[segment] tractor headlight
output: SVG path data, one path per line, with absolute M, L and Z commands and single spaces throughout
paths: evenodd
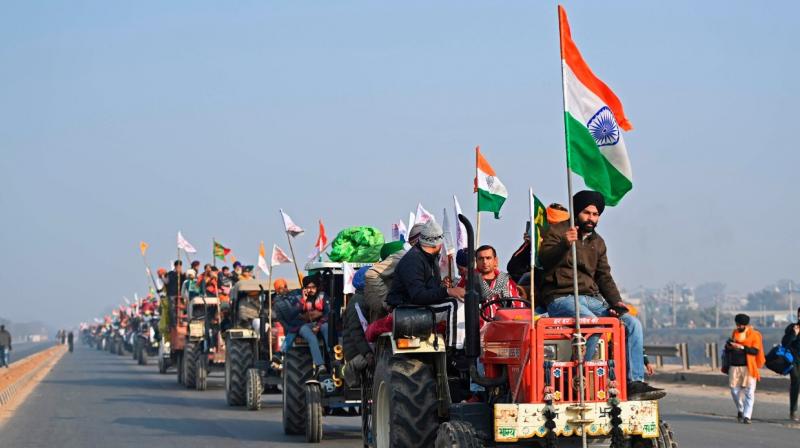
M 545 344 L 544 347 L 544 359 L 547 360 L 556 360 L 558 356 L 558 349 L 557 345 L 553 344 Z

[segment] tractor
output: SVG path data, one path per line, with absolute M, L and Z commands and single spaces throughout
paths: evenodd
M 261 394 L 266 390 L 276 390 L 280 380 L 280 371 L 270 365 L 272 354 L 279 339 L 271 337 L 273 333 L 270 329 L 272 324 L 270 303 L 271 295 L 269 281 L 246 279 L 236 283 L 230 291 L 230 326 L 225 333 L 226 356 L 225 361 L 225 386 L 227 403 L 231 406 L 239 406 L 246 405 L 249 410 L 261 409 Z
M 182 359 L 182 367 L 179 372 L 183 374 L 183 384 L 188 388 L 193 388 L 197 390 L 206 390 L 208 376 L 211 370 L 223 370 L 226 355 L 225 342 L 223 338 L 222 323 L 225 318 L 225 309 L 228 304 L 222 304 L 219 297 L 201 294 L 196 296 L 190 294 L 184 289 L 184 298 L 187 304 L 187 312 L 188 330 L 186 334 Z
M 293 345 L 286 351 L 282 365 L 283 369 L 282 388 L 282 412 L 284 432 L 288 434 L 304 434 L 308 443 L 320 443 L 323 435 L 323 415 L 362 416 L 362 431 L 366 424 L 369 414 L 362 412 L 362 403 L 366 403 L 363 384 L 358 387 L 349 387 L 344 380 L 343 371 L 345 367 L 344 355 L 340 341 L 342 320 L 342 312 L 346 305 L 346 298 L 344 292 L 343 263 L 321 262 L 311 262 L 304 267 L 310 275 L 317 275 L 320 282 L 319 289 L 327 295 L 330 306 L 330 312 L 328 316 L 328 343 L 327 347 L 321 335 L 315 343 L 320 344 L 328 373 L 314 378 L 312 366 L 312 359 L 307 342 L 299 337 L 295 339 Z M 368 264 L 350 263 L 356 269 Z
M 433 446 L 440 447 L 524 446 L 553 447 L 576 446 L 645 447 L 672 448 L 677 446 L 669 426 L 660 420 L 658 401 L 628 401 L 626 394 L 625 332 L 617 318 L 538 318 L 526 300 L 514 298 L 482 302 L 469 277 L 469 288 L 463 302 L 465 333 L 463 351 L 452 342 L 452 321 L 457 313 L 441 312 L 447 307 L 399 306 L 393 310 L 393 330 L 378 338 L 371 402 L 372 424 L 370 437 L 376 448 Z M 586 338 L 598 334 L 601 342 L 593 360 L 576 361 Z M 474 239 L 471 223 L 462 215 L 458 216 L 468 232 L 470 265 L 474 265 Z M 528 308 L 510 308 L 513 302 L 526 304 Z M 501 306 L 492 314 L 487 310 L 496 305 Z M 484 390 L 476 393 L 476 385 Z

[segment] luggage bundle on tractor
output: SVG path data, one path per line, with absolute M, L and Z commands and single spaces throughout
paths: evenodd
M 400 306 L 393 310 L 393 330 L 378 339 L 371 401 L 372 429 L 364 444 L 372 442 L 379 448 L 422 447 L 538 446 L 543 447 L 600 445 L 613 447 L 676 447 L 671 431 L 659 418 L 658 401 L 628 401 L 626 394 L 625 332 L 617 318 L 576 319 L 572 318 L 538 318 L 524 299 L 505 299 L 481 303 L 476 291 L 468 290 L 463 303 L 437 307 L 421 306 Z M 578 362 L 578 348 L 591 335 L 599 335 L 602 342 L 593 360 Z M 453 325 L 456 306 L 464 306 L 465 336 L 463 350 L 455 348 Z M 468 220 L 462 214 L 458 217 L 469 233 L 470 266 L 474 259 L 472 228 Z M 525 302 L 529 308 L 511 308 L 510 303 Z M 485 311 L 496 305 L 500 306 L 493 315 Z M 474 285 L 472 277 L 466 285 Z

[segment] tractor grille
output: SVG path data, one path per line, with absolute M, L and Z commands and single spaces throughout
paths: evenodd
M 550 368 L 551 379 L 555 402 L 579 402 L 579 395 L 578 368 L 576 362 L 554 362 Z M 592 361 L 584 363 L 584 402 L 608 401 L 608 387 L 609 379 L 607 361 Z

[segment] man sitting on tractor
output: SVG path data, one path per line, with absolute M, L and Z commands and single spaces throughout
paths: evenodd
M 573 199 L 576 227 L 570 227 L 568 222 L 559 223 L 550 227 L 543 237 L 539 254 L 544 271 L 543 294 L 549 317 L 575 317 L 573 263 L 570 245 L 575 244 L 577 251 L 577 279 L 581 317 L 588 318 L 613 316 L 619 318 L 626 331 L 626 351 L 629 400 L 651 400 L 663 398 L 665 391 L 653 387 L 644 382 L 645 371 L 642 327 L 640 321 L 628 313 L 628 308 L 621 300 L 621 296 L 613 279 L 607 257 L 607 249 L 603 239 L 596 231 L 600 216 L 604 210 L 605 204 L 604 198 L 600 193 L 585 190 L 575 194 Z M 592 359 L 597 347 L 597 338 L 593 337 L 587 341 L 585 359 Z
M 300 301 L 300 308 L 303 319 L 307 322 L 299 328 L 297 334 L 308 342 L 314 366 L 314 377 L 327 373 L 327 369 L 324 362 L 324 358 L 318 343 L 317 335 L 322 334 L 326 347 L 328 343 L 328 327 L 327 320 L 330 309 L 330 305 L 324 292 L 318 290 L 318 285 L 319 281 L 316 276 L 308 276 L 303 279 L 303 295 Z
M 272 360 L 277 364 L 281 364 L 283 360 L 283 354 L 287 352 L 291 347 L 296 337 L 299 330 L 305 323 L 302 317 L 300 302 L 303 293 L 299 290 L 290 291 L 286 279 L 280 278 L 274 281 L 275 296 L 273 298 L 273 313 L 274 319 L 280 323 L 284 330 L 284 338 L 280 351 L 275 353 Z

